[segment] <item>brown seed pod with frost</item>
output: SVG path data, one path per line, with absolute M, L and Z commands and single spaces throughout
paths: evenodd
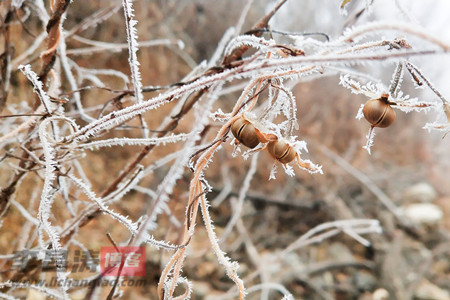
M 278 140 L 276 141 L 272 141 L 268 143 L 267 148 L 268 151 L 271 156 L 275 159 L 279 161 L 284 164 L 286 164 L 292 161 L 296 158 L 297 154 L 296 150 L 283 140 Z
M 232 133 L 237 140 L 244 145 L 252 149 L 256 147 L 259 143 L 258 137 L 255 131 L 255 128 L 253 124 L 243 116 L 242 116 L 234 122 L 231 127 L 231 129 Z
M 374 127 L 385 128 L 389 126 L 394 122 L 396 114 L 394 110 L 388 101 L 388 94 L 383 94 L 381 98 L 371 100 L 367 101 L 363 108 L 363 113 L 366 120 Z
M 248 119 L 244 116 L 242 116 L 232 123 L 231 129 L 232 133 L 236 139 L 238 141 L 244 145 L 252 149 L 256 147 L 260 143 L 264 144 L 270 141 L 276 140 L 278 138 L 273 134 L 269 133 L 265 133 L 257 128 L 253 122 Z

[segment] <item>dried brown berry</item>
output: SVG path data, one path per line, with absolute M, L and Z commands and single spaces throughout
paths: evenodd
M 244 145 L 252 149 L 256 147 L 259 143 L 258 137 L 255 131 L 255 129 L 254 125 L 242 116 L 238 119 L 232 124 L 231 129 L 232 133 L 237 140 Z
M 295 159 L 297 154 L 294 148 L 292 148 L 289 144 L 284 141 L 280 140 L 276 140 L 278 141 L 272 141 L 268 143 L 267 148 L 268 151 L 271 156 L 277 160 L 284 164 L 286 164 L 290 162 Z
M 365 118 L 373 127 L 377 127 L 384 128 L 390 126 L 394 122 L 396 114 L 394 110 L 387 101 L 387 97 L 384 96 L 378 99 L 374 99 L 367 101 L 363 108 L 363 113 Z

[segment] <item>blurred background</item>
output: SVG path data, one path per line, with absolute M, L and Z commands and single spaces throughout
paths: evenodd
M 387 129 L 377 129 L 371 156 L 363 148 L 369 128 L 367 121 L 354 119 L 359 108 L 368 99 L 362 95 L 355 95 L 339 84 L 339 75 L 304 79 L 291 85 L 298 104 L 299 138 L 307 142 L 309 153 L 304 157 L 323 166 L 324 174 L 311 175 L 295 167 L 296 177 L 289 177 L 280 169 L 275 180 L 267 181 L 274 161 L 266 152 L 259 154 L 256 173 L 252 179 L 237 225 L 225 236 L 221 236 L 235 212 L 236 201 L 251 160 L 232 156 L 233 148 L 228 142 L 215 156 L 205 175 L 214 190 L 208 194 L 212 218 L 223 250 L 240 265 L 239 274 L 249 288 L 265 282 L 285 287 L 296 299 L 450 299 L 450 187 L 447 177 L 450 173 L 449 138 L 438 132 L 428 132 L 422 128 L 426 123 L 445 118 L 441 112 L 407 113 L 398 111 L 395 123 Z M 150 1 L 134 1 L 139 41 L 166 40 L 163 44 L 140 47 L 138 54 L 143 85 L 167 85 L 179 82 L 201 62 L 210 59 L 226 29 L 237 24 L 245 2 L 236 0 Z M 340 1 L 311 1 L 289 0 L 269 23 L 272 29 L 291 32 L 322 32 L 335 40 L 348 27 L 372 21 L 402 21 L 415 23 L 446 43 L 450 43 L 449 1 L 402 1 L 374 0 L 369 10 L 364 10 L 367 1 L 353 1 L 347 5 L 347 15 L 340 13 Z M 127 48 L 93 52 L 85 39 L 110 43 L 127 43 L 121 1 L 95 1 L 77 0 L 69 5 L 63 28 L 73 35 L 66 39 L 68 57 L 75 63 L 80 87 L 99 84 L 88 74 L 95 74 L 107 88 L 119 90 L 127 86 L 120 77 L 95 73 L 95 70 L 113 69 L 129 75 Z M 202 223 L 199 218 L 182 274 L 193 282 L 193 299 L 233 299 L 233 285 L 212 252 Z M 343 233 L 318 243 L 280 254 L 299 237 L 322 223 L 351 218 L 379 219 L 383 233 L 364 236 L 372 243 L 367 247 Z M 141 149 L 135 145 L 104 151 L 89 151 L 80 162 L 96 193 L 104 190 Z M 177 227 L 170 218 L 183 222 L 191 173 L 187 168 L 169 198 L 170 213 L 158 216 L 158 227 L 153 233 L 156 238 L 178 243 L 184 227 Z M 111 245 L 105 233 L 109 232 L 118 243 L 128 240 L 128 231 L 107 216 L 99 216 L 78 232 L 77 241 L 90 250 Z M 156 299 L 156 283 L 171 253 L 147 247 L 147 267 L 149 284 L 144 287 L 123 287 L 124 299 Z M 450 97 L 450 58 L 447 54 L 410 58 L 445 97 Z M 21 215 L 13 206 L 3 220 L 0 238 L 2 254 L 14 253 L 28 236 Z M 106 90 L 90 89 L 80 93 L 85 107 L 92 107 L 86 112 L 95 117 L 131 103 L 126 97 L 118 104 L 111 104 L 114 94 Z M 11 76 L 11 89 L 3 115 L 32 105 L 31 87 L 23 75 L 13 69 Z M 27 32 L 19 23 L 10 28 L 16 58 L 28 48 L 42 30 L 42 23 L 32 14 L 26 21 Z M 135 220 L 151 206 L 151 197 L 133 190 L 114 205 L 115 209 Z M 27 176 L 17 191 L 16 201 L 37 208 L 39 192 L 43 181 L 37 176 Z M 354 67 L 359 71 L 378 79 L 388 86 L 396 65 L 389 62 L 375 62 Z M 242 28 L 244 33 L 273 6 L 274 1 L 254 0 Z M 425 101 L 435 100 L 436 96 L 428 88 L 416 89 L 407 74 L 401 91 Z M 140 186 L 155 190 L 170 168 L 168 164 L 156 169 L 142 180 Z M 176 103 L 171 103 L 145 115 L 149 128 L 155 130 Z M 155 148 L 142 163 L 147 166 L 182 148 L 178 144 Z M 84 29 L 79 25 L 89 21 L 89 16 L 109 6 L 114 13 L 98 25 Z M 230 112 L 242 89 L 222 96 L 213 108 Z M 250 292 L 247 299 L 281 299 L 281 294 L 275 290 Z M 61 226 L 70 216 L 60 198 L 55 204 L 56 220 Z M 30 63 L 39 70 L 39 55 L 45 48 L 44 44 L 19 62 Z M 190 131 L 194 117 L 192 111 L 181 120 L 174 133 Z M 6 185 L 14 171 L 4 159 L 0 178 L 2 187 Z M 140 130 L 115 130 L 102 137 L 139 136 Z M 385 206 L 386 200 L 408 217 L 406 224 Z M 211 121 L 211 129 L 204 139 L 212 140 L 220 124 Z M 276 41 L 295 45 L 295 40 L 275 34 Z M 40 299 L 39 293 L 26 291 L 16 296 Z M 387 31 L 373 37 L 395 38 L 399 33 Z M 84 297 L 86 291 L 81 289 L 70 295 L 75 299 Z M 61 95 L 68 95 L 71 87 L 63 81 Z M 68 102 L 65 109 L 77 119 L 74 109 Z M 2 277 L 8 278 L 7 264 L 3 264 Z M 146 99 L 159 95 L 157 91 L 144 94 Z M 9 148 L 18 145 L 6 145 L 1 154 Z M 109 291 L 102 288 L 100 298 Z

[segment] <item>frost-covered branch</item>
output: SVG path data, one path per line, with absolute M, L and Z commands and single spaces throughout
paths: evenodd
M 141 145 L 164 145 L 168 143 L 176 143 L 182 141 L 184 141 L 189 138 L 192 134 L 180 134 L 176 135 L 172 134 L 172 135 L 164 137 L 158 138 L 115 138 L 104 140 L 95 141 L 79 145 L 80 148 L 94 149 L 98 149 L 104 147 L 123 146 L 128 145 L 132 146 Z
M 28 79 L 33 85 L 35 93 L 36 93 L 41 101 L 41 102 L 48 114 L 51 114 L 53 106 L 51 104 L 50 99 L 46 92 L 43 89 L 43 84 L 38 78 L 37 74 L 31 70 L 31 66 L 29 65 L 20 65 L 19 68 L 21 71 Z

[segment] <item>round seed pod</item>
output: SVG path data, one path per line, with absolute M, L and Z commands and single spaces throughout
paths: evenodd
M 277 160 L 284 164 L 286 164 L 294 160 L 297 154 L 294 148 L 293 148 L 288 144 L 284 141 L 278 140 L 277 141 L 273 141 L 268 143 L 267 148 L 268 151 L 271 156 Z
M 387 101 L 387 98 L 382 97 L 378 99 L 374 99 L 367 101 L 363 108 L 363 113 L 365 118 L 372 126 L 376 127 L 385 128 L 389 126 L 394 122 L 396 115 L 394 110 Z
M 231 129 L 232 133 L 237 140 L 244 145 L 250 148 L 255 148 L 259 143 L 258 137 L 257 136 L 255 132 L 255 128 L 253 124 L 251 124 L 248 120 L 243 117 L 241 117 L 238 119 L 232 124 Z

